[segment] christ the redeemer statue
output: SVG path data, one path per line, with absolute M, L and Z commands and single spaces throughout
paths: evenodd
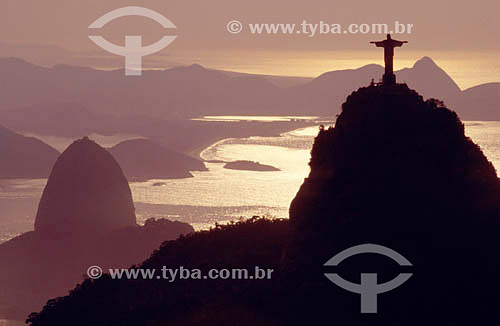
M 385 72 L 383 78 L 383 85 L 392 85 L 396 83 L 396 78 L 393 71 L 394 47 L 401 47 L 404 43 L 408 43 L 407 41 L 403 41 L 393 40 L 390 34 L 387 34 L 387 39 L 382 41 L 372 42 L 369 43 L 375 44 L 378 47 L 383 47 L 384 49 Z

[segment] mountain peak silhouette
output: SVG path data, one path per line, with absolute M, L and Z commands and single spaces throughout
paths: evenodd
M 208 70 L 205 67 L 199 64 L 193 64 L 188 67 L 194 70 Z
M 368 180 L 375 185 L 384 185 L 386 199 L 379 203 L 387 204 L 390 198 L 399 198 L 405 189 L 410 193 L 421 192 L 427 196 L 433 195 L 437 198 L 446 194 L 451 196 L 450 181 L 457 182 L 454 185 L 463 189 L 461 195 L 474 196 L 460 205 L 479 205 L 478 199 L 483 204 L 489 191 L 497 191 L 499 186 L 495 169 L 482 152 L 464 133 L 464 126 L 456 114 L 447 108 L 439 100 L 424 100 L 422 96 L 403 83 L 388 87 L 384 86 L 363 87 L 349 95 L 333 128 L 321 130 L 317 137 L 311 153 L 311 172 L 292 204 L 291 211 L 291 221 L 307 223 L 301 210 L 310 212 L 311 207 L 333 206 L 331 200 L 324 197 L 331 193 L 330 187 L 338 188 L 342 183 L 348 183 L 350 188 L 357 187 L 361 191 Z M 363 194 L 371 201 L 374 197 L 382 200 L 380 192 Z M 317 212 L 317 219 L 330 213 L 326 212 Z M 312 191 L 310 187 L 324 189 Z M 486 192 L 479 197 L 477 191 Z M 410 201 L 415 199 L 409 196 Z
M 35 230 L 43 232 L 85 233 L 85 231 L 93 230 L 93 232 L 108 231 L 122 227 L 136 225 L 135 211 L 129 186 L 121 168 L 109 152 L 87 137 L 83 137 L 72 144 L 60 155 L 53 168 L 41 198 L 35 222 Z
M 184 154 L 169 150 L 147 139 L 134 139 L 124 141 L 108 149 L 113 156 L 119 163 L 126 177 L 131 180 L 168 179 L 185 178 L 194 176 L 189 171 L 205 171 L 207 170 L 203 162 Z
M 398 81 L 407 83 L 409 87 L 416 90 L 427 98 L 438 98 L 443 101 L 447 105 L 464 110 L 462 102 L 462 91 L 455 81 L 440 67 L 429 57 L 423 57 L 415 63 L 412 68 L 405 68 L 400 70 L 396 73 L 398 77 Z
M 418 68 L 426 66 L 433 67 L 438 67 L 438 66 L 433 59 L 427 56 L 425 56 L 415 62 L 413 66 L 413 68 Z
M 52 166 L 59 155 L 58 151 L 37 139 L 32 137 L 27 137 L 16 133 L 0 125 L 0 151 L 2 154 L 2 158 L 0 161 L 0 178 L 46 178 L 49 174 Z
M 89 266 L 98 265 L 104 270 L 115 268 L 124 268 L 143 261 L 164 241 L 176 239 L 182 234 L 194 232 L 193 228 L 187 223 L 153 218 L 146 220 L 144 226 L 137 225 L 130 189 L 120 167 L 110 153 L 87 137 L 83 137 L 72 144 L 60 155 L 55 164 L 41 198 L 35 222 L 35 230 L 24 233 L 0 245 L 0 261 L 7 262 L 0 270 L 0 319 L 22 319 L 31 311 L 40 309 L 49 298 L 58 297 L 65 294 L 81 280 Z M 0 138 L 4 131 L 0 126 Z
M 487 288 L 498 289 L 498 282 L 488 284 L 499 266 L 496 257 L 499 244 L 495 234 L 499 230 L 500 184 L 493 166 L 482 153 L 481 149 L 464 134 L 464 126 L 456 114 L 437 100 L 426 100 L 404 83 L 391 86 L 377 86 L 363 87 L 349 95 L 333 128 L 320 130 L 311 152 L 311 170 L 290 207 L 291 243 L 287 250 L 285 262 L 288 291 L 298 288 L 305 288 L 315 296 L 297 297 L 295 304 L 303 310 L 301 316 L 332 314 L 338 316 L 339 324 L 353 324 L 360 307 L 340 303 L 348 302 L 350 294 L 334 292 L 331 283 L 323 276 L 322 265 L 337 253 L 352 246 L 370 243 L 382 245 L 397 251 L 418 267 L 418 277 L 408 282 L 403 294 L 387 296 L 386 308 L 391 314 L 378 316 L 370 325 L 386 325 L 396 318 L 403 325 L 422 324 L 422 320 L 449 321 L 475 320 L 480 311 L 494 312 L 494 299 Z M 459 283 L 473 273 L 479 273 L 481 281 L 472 288 Z M 344 273 L 346 279 L 356 279 L 366 265 L 356 265 L 356 272 Z M 460 303 L 446 303 L 448 297 L 456 297 Z M 425 303 L 418 300 L 426 294 L 433 293 Z M 462 312 L 453 316 L 453 310 Z M 332 300 L 339 304 L 331 306 Z

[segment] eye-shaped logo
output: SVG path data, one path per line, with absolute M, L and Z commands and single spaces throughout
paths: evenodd
M 109 42 L 101 36 L 88 36 L 93 42 L 102 48 L 111 53 L 125 57 L 125 74 L 128 76 L 140 76 L 142 72 L 142 57 L 158 52 L 166 47 L 175 40 L 177 36 L 165 36 L 157 42 L 148 46 L 142 46 L 142 36 L 125 36 L 125 46 L 119 46 Z M 153 19 L 166 28 L 177 28 L 171 21 L 162 15 L 152 10 L 146 8 L 134 6 L 130 6 L 114 10 L 104 15 L 91 24 L 88 28 L 95 29 L 99 29 L 111 21 L 121 17 L 130 16 L 141 16 Z
M 377 284 L 377 274 L 373 273 L 361 273 L 361 284 L 352 283 L 342 278 L 337 273 L 326 273 L 325 276 L 331 281 L 340 287 L 348 291 L 361 294 L 361 313 L 377 313 L 377 294 L 390 291 L 401 285 L 411 277 L 413 273 L 402 273 L 392 280 L 381 284 Z M 408 260 L 398 253 L 393 250 L 383 246 L 372 244 L 365 244 L 349 248 L 339 253 L 328 261 L 324 266 L 336 266 L 345 259 L 358 254 L 367 253 L 375 253 L 384 255 L 393 259 L 401 266 L 413 266 Z

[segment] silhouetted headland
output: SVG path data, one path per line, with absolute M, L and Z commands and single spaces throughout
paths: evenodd
M 311 152 L 311 171 L 290 207 L 291 239 L 284 260 L 285 291 L 295 298 L 282 308 L 300 312 L 294 316 L 301 321 L 320 320 L 330 314 L 340 324 L 390 325 L 396 320 L 398 325 L 412 325 L 452 323 L 456 325 L 463 325 L 494 318 L 498 301 L 494 293 L 500 286 L 494 275 L 499 272 L 498 241 L 500 210 L 500 184 L 493 166 L 483 154 L 480 148 L 464 135 L 464 126 L 456 114 L 436 99 L 426 100 L 403 84 L 363 87 L 348 97 L 333 128 L 320 130 Z M 359 315 L 359 296 L 338 288 L 324 276 L 323 264 L 335 254 L 352 246 L 366 243 L 375 243 L 391 248 L 406 257 L 414 266 L 414 277 L 396 290 L 379 297 L 379 304 L 383 312 L 374 316 Z M 380 277 L 400 274 L 399 270 L 390 264 L 364 265 L 362 261 L 354 259 L 342 276 L 346 280 L 359 280 L 360 272 L 367 272 L 367 268 L 377 271 Z M 298 295 L 297 289 L 305 289 L 305 293 Z
M 128 183 L 119 165 L 110 153 L 89 138 L 85 137 L 76 141 L 65 150 L 56 161 L 41 198 L 35 222 L 35 231 L 42 232 L 84 232 L 90 229 L 105 232 L 122 227 L 132 226 L 136 225 L 136 219 L 132 196 Z
M 186 223 L 151 218 L 142 226 L 137 225 L 134 206 L 128 183 L 120 167 L 110 153 L 86 137 L 74 142 L 58 158 L 53 168 L 39 204 L 34 231 L 25 233 L 0 245 L 0 260 L 2 264 L 0 271 L 0 318 L 24 319 L 30 311 L 41 309 L 44 303 L 50 298 L 64 295 L 79 282 L 89 267 L 96 265 L 105 270 L 109 268 L 124 268 L 143 261 L 164 241 L 178 238 L 182 234 L 192 233 L 194 229 Z
M 1 155 L 0 164 L 0 178 L 47 178 L 53 165 L 59 155 L 58 151 L 37 139 L 30 137 L 26 137 L 1 126 L 0 127 L 0 151 Z
M 196 159 L 184 154 L 169 150 L 147 139 L 135 139 L 122 142 L 109 149 L 110 152 L 118 162 L 129 180 L 169 179 L 187 178 L 193 176 L 190 171 L 206 171 L 207 169 L 202 161 Z

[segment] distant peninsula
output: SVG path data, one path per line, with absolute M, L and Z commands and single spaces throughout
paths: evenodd
M 134 139 L 122 142 L 109 149 L 109 151 L 119 163 L 124 173 L 129 181 L 143 181 L 153 179 L 176 179 L 193 177 L 190 171 L 207 171 L 207 169 L 202 161 L 191 157 L 182 153 L 170 150 L 158 144 L 146 139 Z
M 229 169 L 237 170 L 258 171 L 264 172 L 277 171 L 281 171 L 281 170 L 275 167 L 268 165 L 261 164 L 258 162 L 249 161 L 245 160 L 237 160 L 239 161 L 229 162 L 224 165 L 224 168 Z
M 53 165 L 60 153 L 55 149 L 35 138 L 31 137 L 27 137 L 12 131 L 0 125 L 0 179 L 24 178 L 28 179 L 35 178 L 47 178 L 50 174 Z

